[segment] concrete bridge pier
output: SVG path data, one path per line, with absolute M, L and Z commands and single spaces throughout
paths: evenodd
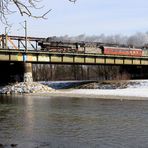
M 33 82 L 32 69 L 32 63 L 23 63 L 24 70 L 24 74 L 23 81 L 26 82 Z

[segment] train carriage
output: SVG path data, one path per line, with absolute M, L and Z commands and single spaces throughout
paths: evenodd
M 133 56 L 140 57 L 144 54 L 143 53 L 142 49 L 127 48 L 117 47 L 111 47 L 101 46 L 100 48 L 102 49 L 102 53 L 106 55 L 118 55 L 129 56 Z

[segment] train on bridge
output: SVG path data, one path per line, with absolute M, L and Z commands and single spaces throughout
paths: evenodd
M 106 44 L 94 42 L 76 42 L 66 41 L 68 42 L 62 41 L 56 41 L 51 38 L 47 38 L 47 39 L 39 41 L 38 44 L 40 47 L 41 45 L 41 50 L 44 51 L 56 52 L 75 53 L 91 54 L 95 54 L 112 55 L 127 56 L 140 57 L 144 56 L 148 56 L 148 49 L 146 48 L 138 48 L 121 46 L 114 44 Z
M 136 48 L 132 46 L 128 47 L 124 45 L 112 44 L 103 43 L 97 42 L 82 42 L 84 41 L 79 42 L 75 42 L 63 40 L 56 37 L 43 38 L 31 37 L 15 36 L 10 36 L 2 34 L 1 36 L 0 34 L 0 49 L 18 50 L 25 51 L 29 50 L 49 52 L 64 53 L 74 53 L 78 54 L 105 55 L 121 56 L 140 57 L 148 57 L 148 46 L 142 47 L 136 47 Z M 31 47 L 28 46 L 31 45 Z

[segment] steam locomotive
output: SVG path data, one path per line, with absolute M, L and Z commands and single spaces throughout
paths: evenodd
M 53 52 L 64 52 L 69 53 L 67 52 L 74 53 L 78 53 L 95 54 L 113 55 L 129 56 L 133 56 L 137 57 L 146 56 L 148 55 L 148 50 L 145 50 L 140 48 L 136 48 L 132 47 L 133 48 L 127 47 L 121 47 L 117 45 L 113 44 L 107 44 L 107 47 L 105 44 L 96 42 L 74 42 L 66 41 L 68 42 L 62 41 L 56 41 L 49 39 L 48 40 L 42 41 L 41 40 L 38 44 L 41 48 L 41 50 Z

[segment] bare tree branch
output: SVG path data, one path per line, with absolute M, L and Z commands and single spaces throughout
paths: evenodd
M 38 16 L 37 16 L 32 13 L 32 9 L 40 9 L 44 7 L 44 6 L 39 5 L 41 4 L 39 3 L 43 1 L 44 0 L 24 0 L 26 1 L 20 0 L 0 0 L 0 21 L 5 24 L 8 25 L 8 16 L 12 14 L 13 13 L 18 11 L 22 16 L 26 15 L 30 17 L 37 18 L 41 18 L 46 19 L 46 15 L 53 9 L 50 9 L 46 12 L 45 13 Z M 12 8 L 10 10 L 10 6 L 12 6 L 12 5 L 16 6 L 16 11 L 11 10 Z M 74 2 L 74 3 L 78 0 L 69 0 L 67 1 Z
M 74 2 L 74 3 L 78 0 L 69 0 L 70 2 Z

